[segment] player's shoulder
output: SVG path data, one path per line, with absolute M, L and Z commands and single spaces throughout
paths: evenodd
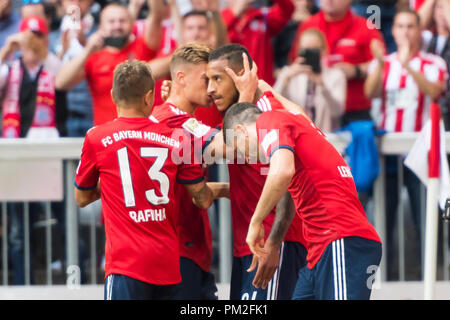
M 271 91 L 267 91 L 263 93 L 261 97 L 257 100 L 256 105 L 260 110 L 260 111 L 265 112 L 276 110 L 284 110 L 284 106 L 282 104 L 274 95 Z
M 192 117 L 191 115 L 168 103 L 164 103 L 153 108 L 152 114 L 150 118 L 153 122 L 164 123 L 170 127 L 181 127 L 181 125 Z

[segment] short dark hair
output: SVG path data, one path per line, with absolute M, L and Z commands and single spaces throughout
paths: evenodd
M 255 123 L 258 118 L 262 113 L 256 105 L 246 102 L 241 103 L 237 103 L 228 108 L 223 119 L 223 132 L 224 142 L 227 143 L 226 139 L 227 133 L 226 135 L 226 130 L 230 129 L 234 129 L 235 125 L 243 125 L 248 124 Z
M 404 13 L 411 14 L 414 16 L 415 16 L 418 26 L 420 26 L 421 20 L 420 16 L 417 11 L 414 10 L 410 8 L 402 8 L 398 10 L 397 10 L 394 16 L 393 21 L 395 21 L 395 18 L 400 14 Z
M 223 59 L 227 60 L 231 68 L 236 72 L 242 70 L 244 66 L 243 63 L 242 53 L 245 53 L 247 55 L 249 62 L 249 67 L 252 69 L 253 61 L 248 51 L 243 45 L 237 44 L 232 43 L 230 44 L 226 44 L 221 46 L 213 51 L 209 56 L 209 61 L 211 61 Z
M 205 18 L 209 23 L 209 19 L 208 14 L 206 11 L 198 10 L 191 10 L 184 14 L 182 18 L 184 20 L 189 17 L 192 16 L 201 16 L 205 17 Z
M 118 65 L 117 65 L 114 71 L 112 91 L 113 96 L 116 103 L 120 101 L 130 104 L 138 103 L 143 96 L 153 89 L 154 91 L 155 81 L 150 68 L 148 64 L 142 61 L 136 60 L 128 60 Z

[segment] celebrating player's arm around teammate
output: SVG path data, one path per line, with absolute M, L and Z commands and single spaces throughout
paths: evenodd
M 294 116 L 289 111 L 274 111 L 262 113 L 256 106 L 246 103 L 240 103 L 229 108 L 224 118 L 224 130 L 235 130 L 236 146 L 229 139 L 225 142 L 249 157 L 261 148 L 269 164 L 269 171 L 264 187 L 250 223 L 246 241 L 253 253 L 260 259 L 266 259 L 274 245 L 264 241 L 265 229 L 262 222 L 288 189 L 294 200 L 297 214 L 302 220 L 303 233 L 308 253 L 307 260 L 309 265 L 301 270 L 293 298 L 298 299 L 369 299 L 371 291 L 369 278 L 380 263 L 381 255 L 381 243 L 376 231 L 367 219 L 357 196 L 355 185 L 349 168 L 341 156 L 315 125 L 304 116 Z M 274 271 L 266 265 L 259 266 L 253 283 L 257 287 L 267 285 Z M 272 228 L 271 232 L 279 233 L 281 240 L 286 228 L 281 224 Z M 285 221 L 289 222 L 290 216 L 286 214 Z M 258 147 L 250 149 L 251 144 Z
M 183 141 L 175 136 L 172 129 L 162 124 L 155 123 L 149 119 L 154 99 L 154 79 L 150 69 L 146 63 L 135 60 L 125 62 L 117 66 L 114 72 L 112 96 L 117 107 L 118 117 L 114 120 L 95 127 L 87 132 L 84 142 L 80 161 L 75 178 L 75 200 L 81 207 L 101 197 L 105 226 L 106 239 L 105 250 L 105 299 L 173 299 L 180 281 L 179 258 L 174 186 L 176 182 L 185 184 L 198 206 L 208 208 L 213 201 L 214 193 L 205 182 L 200 164 L 178 163 L 173 155 L 182 147 Z

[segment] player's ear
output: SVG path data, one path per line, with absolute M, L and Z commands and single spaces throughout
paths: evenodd
M 113 90 L 111 89 L 110 93 L 112 100 L 115 104 L 117 104 L 114 98 Z
M 154 100 L 154 92 L 153 90 L 149 90 L 144 96 L 144 100 L 146 105 L 153 106 Z
M 177 83 L 184 85 L 185 85 L 185 73 L 183 71 L 179 71 L 176 73 L 176 77 Z

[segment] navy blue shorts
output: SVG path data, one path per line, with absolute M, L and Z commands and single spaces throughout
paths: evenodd
M 105 281 L 104 294 L 104 300 L 173 300 L 179 287 L 179 284 L 171 285 L 157 285 L 144 282 L 124 275 L 116 274 L 109 274 Z
M 201 269 L 193 260 L 181 256 L 180 261 L 180 268 L 182 279 L 179 289 L 175 297 L 178 300 L 218 300 L 218 290 L 215 281 L 214 275 Z
M 307 267 L 302 268 L 299 273 L 297 283 L 293 297 L 294 300 L 306 300 L 310 299 L 323 300 L 369 300 L 371 294 L 372 282 L 374 271 L 378 268 L 381 258 L 382 250 L 381 243 L 359 237 L 347 237 L 335 241 L 328 245 L 317 264 L 311 270 Z
M 302 268 L 306 265 L 306 257 L 307 253 L 304 246 L 297 242 L 283 242 L 280 251 L 280 264 L 268 286 L 264 290 L 261 288 L 257 289 L 252 284 L 257 268 L 252 273 L 246 272 L 251 264 L 253 256 L 233 257 L 232 273 L 230 287 L 230 300 L 290 300 L 292 297 L 299 271 Z

